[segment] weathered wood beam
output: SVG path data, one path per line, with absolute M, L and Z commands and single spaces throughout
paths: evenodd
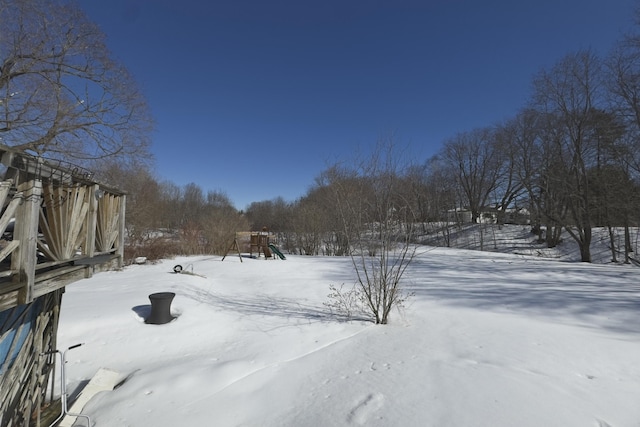
M 37 247 L 38 221 L 42 191 L 42 183 L 37 180 L 31 180 L 19 185 L 18 191 L 23 193 L 23 202 L 18 208 L 15 215 L 20 218 L 20 221 L 16 222 L 14 230 L 14 240 L 21 242 L 13 252 L 11 269 L 19 271 L 14 280 L 24 284 L 19 293 L 19 303 L 24 304 L 33 301 L 33 287 L 35 283 L 35 267 L 37 263 Z
M 0 294 L 0 311 L 8 310 L 17 306 L 18 304 L 18 290 L 7 290 Z
M 20 242 L 18 241 L 14 240 L 9 242 L 8 242 L 6 246 L 0 250 L 0 261 L 2 261 L 18 247 Z
M 33 292 L 34 298 L 41 296 L 59 289 L 79 280 L 83 279 L 85 274 L 84 269 L 89 268 L 86 266 L 69 266 L 49 272 L 38 275 L 38 282 L 35 284 Z
M 117 249 L 116 253 L 118 254 L 119 258 L 118 268 L 122 268 L 124 264 L 124 254 L 125 232 L 125 223 L 126 201 L 126 195 L 122 194 L 120 202 L 120 209 L 118 221 L 119 221 L 119 229 L 117 245 Z
M 91 257 L 87 257 L 76 259 L 72 261 L 73 265 L 80 266 L 78 265 L 89 266 L 93 266 L 110 262 L 117 257 L 117 255 L 111 254 L 100 255 Z
M 83 245 L 83 251 L 85 256 L 90 258 L 94 256 L 96 245 L 96 233 L 98 209 L 98 197 L 99 185 L 96 184 L 91 187 L 89 191 L 89 199 L 88 212 L 85 223 L 85 241 Z M 86 269 L 87 278 L 91 277 L 94 269 Z M 99 264 L 99 261 L 95 262 Z

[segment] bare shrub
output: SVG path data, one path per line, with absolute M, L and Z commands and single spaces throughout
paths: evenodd
M 402 275 L 415 256 L 416 218 L 410 203 L 402 195 L 403 180 L 402 175 L 406 170 L 396 159 L 393 154 L 393 144 L 388 141 L 379 145 L 369 159 L 356 163 L 355 168 L 347 168 L 337 165 L 326 171 L 323 177 L 324 183 L 333 191 L 335 206 L 342 224 L 343 233 L 349 240 L 349 253 L 357 279 L 358 290 L 363 297 L 367 310 L 373 317 L 376 324 L 386 324 L 392 309 L 402 304 L 408 296 L 402 289 Z M 340 300 L 340 293 L 336 299 Z
M 126 264 L 130 264 L 136 257 L 145 257 L 149 261 L 153 262 L 158 260 L 171 258 L 181 253 L 180 247 L 177 242 L 176 242 L 162 238 L 158 238 L 154 239 L 150 239 L 141 244 L 131 245 L 126 245 L 124 249 L 124 259 Z
M 322 304 L 330 310 L 332 314 L 343 317 L 347 320 L 352 320 L 355 318 L 367 318 L 367 312 L 365 308 L 365 297 L 356 283 L 349 289 L 344 289 L 344 283 L 338 287 L 334 285 L 330 285 L 330 292 L 327 297 L 330 300 Z

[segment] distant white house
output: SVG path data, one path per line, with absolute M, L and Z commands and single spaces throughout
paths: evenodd
M 471 223 L 472 217 L 471 210 L 464 208 L 457 208 L 455 209 L 451 209 L 447 211 L 447 221 L 455 223 Z
M 510 208 L 505 211 L 504 223 L 519 224 L 530 224 L 530 214 L 528 210 L 524 208 Z M 470 209 L 464 208 L 458 208 L 447 211 L 447 219 L 449 222 L 466 223 L 472 223 L 472 213 Z M 493 224 L 497 223 L 499 213 L 500 209 L 493 207 L 483 207 L 479 213 L 478 223 L 489 224 Z

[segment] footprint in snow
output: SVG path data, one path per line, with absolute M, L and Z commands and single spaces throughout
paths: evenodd
M 383 407 L 384 401 L 384 395 L 380 393 L 375 393 L 368 395 L 357 404 L 350 412 L 347 420 L 350 424 L 365 425 L 372 416 Z

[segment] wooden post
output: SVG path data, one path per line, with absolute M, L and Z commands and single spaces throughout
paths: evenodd
M 86 222 L 85 242 L 83 246 L 83 252 L 86 257 L 93 257 L 95 254 L 97 220 L 99 185 L 95 184 L 91 188 L 89 192 L 89 209 Z M 89 278 L 92 277 L 94 266 L 87 266 L 85 270 L 85 278 Z
M 239 258 L 241 262 L 243 262 L 239 246 L 237 242 L 237 232 L 233 242 L 229 248 L 227 250 L 221 261 L 224 261 L 227 255 L 230 251 L 235 249 L 238 253 Z
M 40 408 L 42 404 L 42 387 L 44 379 L 42 376 L 42 369 L 45 359 L 39 355 L 43 352 L 43 341 L 46 339 L 45 334 L 49 323 L 51 320 L 49 310 L 44 310 L 39 313 L 36 318 L 35 324 L 32 354 L 31 377 L 30 387 L 32 391 L 29 401 L 32 403 L 28 408 L 29 417 L 35 410 L 37 413 L 36 425 L 40 426 Z M 47 295 L 43 298 L 45 307 L 49 308 L 49 302 L 54 294 Z
M 121 195 L 119 217 L 118 216 L 119 225 L 119 229 L 116 254 L 118 255 L 118 268 L 122 268 L 124 264 L 124 255 L 125 233 L 125 223 L 126 201 L 126 195 Z
M 37 247 L 38 223 L 40 208 L 40 204 L 42 197 L 42 183 L 38 180 L 31 180 L 18 185 L 18 191 L 23 193 L 23 200 L 16 213 L 16 220 L 14 232 L 14 239 L 17 239 L 20 243 L 15 250 L 12 259 L 12 270 L 17 271 L 16 280 L 23 285 L 18 294 L 18 304 L 25 304 L 33 300 L 35 277 L 35 271 L 37 260 Z

